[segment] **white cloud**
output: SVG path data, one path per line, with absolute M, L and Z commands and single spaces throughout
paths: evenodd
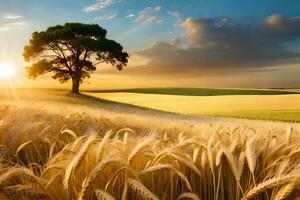
M 93 4 L 90 5 L 85 7 L 84 10 L 86 12 L 93 12 L 98 10 L 103 9 L 114 4 L 121 2 L 121 0 L 99 0 Z
M 178 11 L 168 11 L 168 14 L 174 17 L 180 17 L 181 15 L 182 14 Z
M 0 30 L 1 32 L 6 31 L 18 29 L 23 29 L 28 27 L 28 23 L 25 21 L 17 21 L 15 22 L 7 23 L 0 25 Z
M 156 20 L 156 23 L 159 24 L 163 23 L 165 21 L 161 18 L 160 18 Z
M 11 24 L 14 26 L 19 27 L 24 27 L 28 25 L 29 24 L 25 21 L 21 21 L 17 22 Z
M 4 27 L 0 27 L 0 32 L 5 31 L 11 30 L 13 28 L 9 26 L 2 26 Z
M 134 14 L 130 14 L 125 17 L 127 18 L 131 18 L 136 16 Z
M 141 22 L 145 24 L 151 23 L 152 22 L 161 23 L 163 22 L 163 18 L 155 13 L 158 11 L 157 8 L 148 7 L 140 11 L 138 16 L 136 18 L 136 22 Z
M 94 20 L 111 20 L 115 18 L 118 14 L 116 13 L 112 13 L 114 14 L 99 16 L 94 18 Z
M 147 23 L 149 23 L 153 21 L 157 20 L 158 17 L 155 15 L 151 15 L 146 17 L 145 18 L 144 22 Z
M 5 14 L 3 18 L 6 19 L 11 20 L 23 18 L 23 16 L 19 15 L 7 14 L 6 16 Z
M 14 29 L 18 29 L 27 27 L 28 23 L 26 21 L 22 21 L 23 16 L 14 14 L 5 14 L 4 16 L 3 14 L 3 19 L 5 20 L 9 20 L 11 21 L 6 21 L 2 24 L 0 24 L 0 31 L 8 31 Z

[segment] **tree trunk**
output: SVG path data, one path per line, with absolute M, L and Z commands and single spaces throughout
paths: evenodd
M 75 94 L 79 94 L 80 93 L 79 90 L 80 82 L 80 78 L 77 76 L 75 76 L 72 80 L 72 91 L 71 92 Z

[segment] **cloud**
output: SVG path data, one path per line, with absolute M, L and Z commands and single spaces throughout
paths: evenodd
M 245 72 L 272 71 L 280 69 L 285 65 L 299 63 L 300 54 L 294 51 L 288 47 L 287 43 L 291 43 L 300 38 L 300 17 L 287 18 L 280 14 L 276 14 L 267 17 L 259 22 L 243 23 L 234 23 L 229 19 L 223 20 L 223 18 L 215 19 L 207 18 L 199 19 L 189 18 L 183 21 L 181 25 L 187 30 L 183 38 L 177 38 L 175 42 L 162 42 L 153 44 L 146 48 L 135 53 L 134 55 L 147 60 L 146 64 L 140 66 L 128 67 L 125 73 L 132 74 L 138 74 L 174 76 L 173 75 L 198 77 L 202 76 L 232 74 Z
M 133 14 L 129 14 L 125 17 L 127 18 L 131 18 L 136 16 Z
M 118 14 L 117 13 L 113 13 L 113 14 L 106 15 L 95 17 L 94 20 L 111 20 L 115 18 Z
M 180 11 L 168 11 L 167 13 L 172 16 L 175 17 L 180 17 L 181 15 Z
M 98 10 L 103 9 L 117 3 L 121 2 L 121 0 L 98 0 L 98 1 L 92 4 L 85 7 L 84 10 L 86 12 L 93 12 Z
M 0 32 L 5 31 L 11 30 L 13 28 L 9 26 L 2 26 L 4 27 L 0 27 Z
M 8 23 L 0 24 L 0 30 L 1 32 L 6 31 L 17 29 L 23 29 L 28 27 L 28 22 L 24 21 L 15 21 Z
M 23 16 L 19 15 L 11 14 L 7 14 L 3 15 L 3 17 L 4 20 L 1 21 L 4 23 L 0 23 L 0 30 L 1 32 L 16 29 L 24 28 L 28 26 L 28 23 L 26 21 L 22 21 Z
M 163 18 L 155 13 L 161 9 L 161 7 L 158 7 L 158 6 L 153 9 L 152 7 L 148 7 L 140 11 L 138 16 L 137 16 L 135 21 L 138 22 L 142 22 L 144 24 L 148 24 L 152 22 L 161 23 L 163 22 Z
M 19 15 L 7 14 L 6 16 L 5 14 L 3 18 L 9 20 L 13 20 L 23 18 L 23 16 Z
M 12 23 L 13 26 L 16 27 L 24 27 L 28 25 L 29 24 L 25 21 L 20 21 Z

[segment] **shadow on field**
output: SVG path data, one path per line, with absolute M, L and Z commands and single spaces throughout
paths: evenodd
M 12 92 L 8 92 L 4 89 L 0 89 L 0 103 L 3 102 L 3 104 L 8 103 L 24 103 L 24 105 L 33 105 L 36 103 L 41 103 L 38 104 L 47 107 L 47 105 L 52 105 L 52 103 L 59 103 L 63 105 L 64 103 L 68 104 L 86 106 L 93 108 L 96 110 L 102 110 L 116 113 L 117 114 L 134 114 L 142 116 L 157 116 L 166 118 L 170 119 L 186 119 L 190 120 L 198 117 L 171 112 L 167 112 L 160 110 L 143 107 L 130 104 L 122 103 L 94 97 L 84 94 L 78 94 L 80 95 L 70 93 L 66 90 L 62 89 L 44 89 L 22 88 L 15 88 Z M 203 118 L 211 118 L 209 117 L 200 117 Z
M 74 99 L 77 103 L 81 103 L 86 105 L 97 106 L 95 107 L 106 109 L 110 111 L 120 112 L 131 113 L 136 113 L 140 115 L 152 115 L 150 116 L 157 115 L 166 117 L 170 117 L 172 116 L 178 118 L 178 117 L 186 119 L 195 118 L 192 116 L 184 115 L 182 114 L 164 111 L 159 110 L 130 104 L 122 103 L 114 101 L 104 99 L 90 96 L 88 95 L 82 94 L 78 94 L 80 95 L 68 93 L 67 96 Z

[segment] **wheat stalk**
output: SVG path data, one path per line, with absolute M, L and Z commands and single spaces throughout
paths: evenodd
M 30 141 L 25 142 L 18 147 L 15 154 L 16 157 L 19 158 L 19 153 L 27 146 L 33 143 L 35 141 L 31 140 L 28 140 Z
M 197 167 L 198 166 L 195 166 L 193 162 L 190 160 L 188 160 L 184 158 L 181 156 L 179 156 L 173 153 L 168 153 L 168 155 L 169 155 L 175 159 L 180 162 L 184 165 L 188 166 L 191 169 L 197 174 L 200 176 L 201 176 L 201 173 Z
M 35 190 L 27 186 L 23 185 L 14 185 L 16 186 L 5 187 L 4 190 L 5 195 L 9 198 L 14 197 L 12 198 L 16 198 L 14 199 L 26 196 L 24 197 L 29 197 L 30 199 L 43 200 L 49 200 L 50 198 L 50 197 L 47 193 L 40 191 Z
M 254 174 L 254 172 L 256 165 L 256 156 L 255 149 L 254 145 L 255 139 L 253 136 L 248 142 L 247 140 L 246 147 L 246 156 L 249 168 L 252 174 L 253 172 Z
M 89 193 L 93 184 L 96 180 L 97 178 L 106 167 L 112 164 L 118 164 L 122 162 L 122 161 L 120 158 L 116 157 L 107 157 L 107 159 L 105 159 L 98 165 L 93 169 L 89 176 L 84 182 L 78 198 L 80 200 L 88 199 Z
M 73 175 L 73 172 L 76 171 L 76 170 L 83 160 L 85 155 L 86 155 L 91 145 L 94 141 L 96 137 L 97 136 L 94 135 L 90 136 L 84 145 L 79 152 L 72 160 L 68 166 L 66 170 L 63 182 L 64 189 L 68 191 L 69 191 L 70 185 L 70 179 Z
M 189 191 L 192 191 L 192 188 L 188 178 L 186 177 L 184 173 L 181 172 L 172 166 L 173 165 L 167 164 L 162 164 L 160 165 L 159 165 L 147 168 L 148 169 L 145 169 L 139 173 L 140 176 L 144 175 L 148 173 L 152 173 L 153 172 L 162 170 L 167 169 L 173 170 L 185 183 Z
M 113 196 L 106 192 L 102 190 L 98 189 L 95 190 L 95 195 L 98 200 L 115 200 L 115 198 Z
M 111 129 L 109 132 L 107 132 L 101 141 L 97 149 L 96 153 L 97 157 L 97 161 L 99 162 L 101 157 L 101 154 L 105 146 L 108 142 L 108 141 L 112 134 L 112 133 Z
M 128 179 L 128 184 L 131 189 L 139 194 L 143 199 L 152 200 L 160 200 L 148 189 L 139 181 L 132 179 Z
M 293 190 L 294 189 L 296 185 L 295 182 L 292 182 L 288 184 L 279 190 L 275 197 L 275 200 L 282 200 L 286 199 Z
M 216 157 L 216 164 L 215 162 L 216 166 L 219 166 L 221 162 L 222 158 L 223 153 L 224 155 L 223 149 L 220 149 L 217 154 Z
M 275 187 L 277 187 L 286 183 L 293 179 L 296 176 L 294 175 L 287 175 L 283 176 L 271 178 L 259 184 L 252 188 L 244 195 L 243 199 L 249 199 L 254 197 L 260 193 L 267 190 L 268 189 Z
M 71 136 L 74 140 L 74 142 L 77 138 L 77 136 L 74 131 L 66 129 L 66 130 L 61 131 L 61 133 L 59 134 L 64 135 L 65 134 Z
M 193 163 L 196 163 L 200 149 L 201 148 L 195 148 L 193 152 Z
M 144 151 L 149 147 L 153 140 L 150 136 L 149 138 L 144 139 L 143 141 L 137 144 L 131 152 L 128 157 L 128 163 L 130 164 L 138 155 Z
M 177 199 L 177 200 L 184 199 L 201 200 L 200 199 L 197 194 L 193 193 L 184 193 L 180 195 L 179 195 Z
M 25 168 L 10 168 L 9 170 L 2 174 L 1 173 L 0 180 L 0 187 L 3 187 L 7 181 L 11 180 L 12 179 L 17 177 L 22 178 L 25 180 L 29 181 L 29 182 L 38 184 L 42 186 L 46 185 L 47 183 L 48 182 L 44 179 L 38 177 L 33 174 L 33 172 Z

